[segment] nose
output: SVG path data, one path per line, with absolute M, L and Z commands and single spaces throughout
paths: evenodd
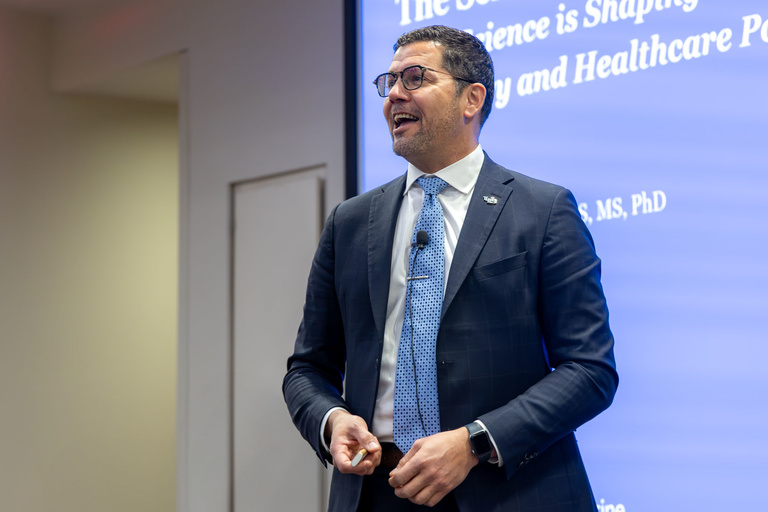
M 387 97 L 390 101 L 403 101 L 409 97 L 409 92 L 403 85 L 401 76 L 397 78 L 393 87 L 389 91 Z

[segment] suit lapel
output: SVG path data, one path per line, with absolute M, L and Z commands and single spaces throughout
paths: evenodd
M 402 200 L 406 177 L 405 174 L 392 182 L 372 199 L 369 216 L 368 233 L 368 278 L 373 316 L 380 339 L 383 339 L 389 290 L 391 262 L 394 234 L 397 218 Z
M 514 178 L 510 173 L 492 161 L 486 154 L 485 159 L 472 195 L 454 254 L 450 270 L 442 307 L 441 318 L 445 313 L 468 274 L 487 240 L 512 191 L 511 182 Z

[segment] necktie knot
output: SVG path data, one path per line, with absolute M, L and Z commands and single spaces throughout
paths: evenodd
M 434 177 L 420 176 L 416 181 L 421 187 L 424 190 L 425 194 L 432 195 L 438 194 L 447 187 L 448 183 L 438 177 Z

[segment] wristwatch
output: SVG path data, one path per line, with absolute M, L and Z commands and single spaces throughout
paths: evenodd
M 481 462 L 485 462 L 490 459 L 492 452 L 492 444 L 488 432 L 481 427 L 477 422 L 473 422 L 464 426 L 469 430 L 469 439 L 473 455 Z

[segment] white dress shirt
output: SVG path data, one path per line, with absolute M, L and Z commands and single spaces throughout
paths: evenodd
M 390 282 L 379 384 L 371 432 L 382 442 L 393 442 L 393 420 L 395 380 L 397 356 L 405 310 L 406 286 L 412 235 L 423 204 L 424 192 L 414 181 L 425 174 L 409 163 L 403 201 L 398 215 L 393 242 L 390 275 Z M 468 205 L 484 160 L 481 145 L 464 158 L 434 173 L 449 185 L 437 196 L 442 207 L 445 223 L 445 262 L 444 291 L 458 238 L 467 212 Z
M 394 396 L 397 356 L 405 310 L 406 286 L 412 235 L 423 204 L 424 192 L 415 182 L 421 176 L 428 175 L 409 163 L 403 201 L 398 215 L 393 242 L 390 273 L 390 285 L 388 298 L 383 349 L 380 365 L 379 383 L 371 431 L 381 442 L 393 442 L 393 424 Z M 445 257 L 444 294 L 454 253 L 467 211 L 485 157 L 479 143 L 475 150 L 462 159 L 434 173 L 449 185 L 438 196 L 443 212 L 445 223 L 445 235 L 444 239 Z M 337 408 L 333 408 L 326 413 L 321 423 L 321 440 L 324 447 L 328 449 L 323 434 L 328 417 Z M 492 463 L 503 464 L 499 457 L 493 457 Z M 492 436 L 488 434 L 496 453 L 497 448 Z M 484 425 L 478 420 L 481 427 L 485 429 Z

